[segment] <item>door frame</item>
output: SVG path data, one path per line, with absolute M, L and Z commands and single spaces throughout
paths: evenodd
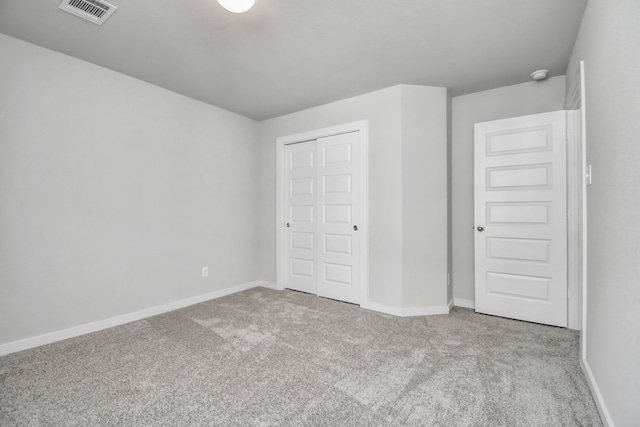
M 580 267 L 582 263 L 580 247 L 581 243 L 580 216 L 581 210 L 580 177 L 582 173 L 581 156 L 581 149 L 580 145 L 581 139 L 579 110 L 567 110 L 566 122 L 567 126 L 567 275 L 568 293 L 567 328 L 576 330 L 580 330 L 580 300 L 582 292 L 580 283 L 581 279 Z
M 285 273 L 286 263 L 284 245 L 286 241 L 285 201 L 286 183 L 284 166 L 285 162 L 285 146 L 290 144 L 301 143 L 325 137 L 354 132 L 359 132 L 360 138 L 359 172 L 360 192 L 358 196 L 361 212 L 361 216 L 359 220 L 360 242 L 360 256 L 358 261 L 360 265 L 360 306 L 368 301 L 369 287 L 369 238 L 368 215 L 368 120 L 354 122 L 318 129 L 276 138 L 277 185 L 276 192 L 276 261 L 277 265 L 276 276 L 276 288 L 281 290 L 285 289 Z
M 571 145 L 574 151 L 567 153 L 575 160 L 575 168 L 568 177 L 568 184 L 572 190 L 568 199 L 568 205 L 573 208 L 569 214 L 569 219 L 573 223 L 575 236 L 569 249 L 574 251 L 573 261 L 575 261 L 573 281 L 575 285 L 573 297 L 576 304 L 571 304 L 568 308 L 575 310 L 572 317 L 574 323 L 570 327 L 581 331 L 580 336 L 581 343 L 580 347 L 582 360 L 586 355 L 586 335 L 587 323 L 586 319 L 587 301 L 587 184 L 586 114 L 585 79 L 585 63 L 582 59 L 574 72 L 574 86 L 569 88 L 565 107 L 570 113 L 567 122 L 572 122 L 574 143 Z

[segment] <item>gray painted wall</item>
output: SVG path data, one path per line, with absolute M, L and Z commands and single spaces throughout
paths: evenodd
M 470 300 L 475 300 L 474 287 L 474 189 L 473 185 L 474 179 L 474 123 L 559 110 L 564 109 L 565 91 L 565 80 L 563 76 L 540 82 L 531 82 L 452 98 L 452 210 L 453 288 L 454 298 Z
M 637 426 L 640 421 L 640 332 L 640 200 L 639 196 L 640 164 L 640 3 L 636 0 L 589 0 L 567 73 L 567 87 L 576 85 L 575 72 L 580 60 L 585 60 L 586 72 L 586 94 L 587 157 L 593 168 L 593 183 L 587 191 L 588 249 L 586 363 L 601 394 L 611 420 L 617 426 Z
M 392 307 L 404 307 L 403 286 L 405 276 L 410 277 L 409 293 L 416 298 L 411 302 L 412 306 L 446 305 L 446 89 L 401 85 L 264 121 L 260 123 L 261 152 L 262 165 L 261 172 L 261 243 L 263 258 L 261 264 L 261 277 L 275 282 L 276 276 L 275 230 L 276 170 L 276 138 L 293 134 L 366 119 L 369 123 L 369 185 L 370 301 Z M 403 232 L 408 223 L 422 236 L 433 240 L 418 242 Z M 429 254 L 435 255 L 440 264 L 424 278 L 424 263 L 429 263 Z M 428 223 L 440 224 L 440 229 L 425 229 Z M 403 210 L 404 202 L 416 204 Z M 415 201 L 410 197 L 413 191 L 417 197 Z M 408 162 L 405 153 L 414 157 Z M 429 199 L 428 193 L 433 195 L 433 204 Z M 403 166 L 411 170 L 403 173 Z M 427 253 L 421 254 L 426 247 Z
M 448 263 L 447 242 L 448 217 L 447 202 L 448 193 L 447 182 L 447 92 L 445 88 L 402 85 L 402 173 L 403 287 L 403 307 L 445 306 L 448 302 L 447 295 L 447 267 Z
M 0 344 L 48 333 L 172 302 L 258 279 L 255 261 L 258 257 L 257 232 L 258 215 L 258 171 L 257 122 L 68 56 L 0 35 L 0 208 Z M 208 279 L 201 279 L 201 267 L 207 265 L 211 271 Z

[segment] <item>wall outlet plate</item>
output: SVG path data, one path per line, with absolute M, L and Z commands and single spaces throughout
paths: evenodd
M 204 267 L 202 267 L 202 278 L 204 278 L 208 277 L 208 267 L 206 266 Z

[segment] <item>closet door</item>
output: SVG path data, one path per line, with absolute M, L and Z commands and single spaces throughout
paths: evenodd
M 285 287 L 291 289 L 310 293 L 329 298 L 357 304 L 360 300 L 360 244 L 358 222 L 361 212 L 358 195 L 359 189 L 359 136 L 357 131 L 285 146 L 285 220 L 286 224 L 285 243 Z
M 358 225 L 360 217 L 358 167 L 359 151 L 359 138 L 358 131 L 339 135 L 317 139 L 317 198 L 317 246 L 316 255 L 318 295 L 356 304 L 360 302 L 360 277 L 359 254 L 360 246 Z
M 316 220 L 317 216 L 316 199 L 316 141 L 285 145 L 285 208 L 286 232 L 284 253 L 285 259 L 285 287 L 290 289 L 317 294 L 316 267 Z

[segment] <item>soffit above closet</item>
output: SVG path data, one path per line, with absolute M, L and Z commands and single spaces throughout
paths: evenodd
M 565 73 L 587 0 L 298 0 L 256 0 L 255 6 L 245 14 L 230 14 L 214 0 L 159 1 L 155 0 L 109 0 L 119 9 L 101 27 L 58 9 L 60 0 L 0 0 L 0 32 L 90 62 L 257 120 L 269 118 L 403 83 L 447 87 L 454 96 L 530 81 L 531 70 L 547 68 L 553 77 Z

